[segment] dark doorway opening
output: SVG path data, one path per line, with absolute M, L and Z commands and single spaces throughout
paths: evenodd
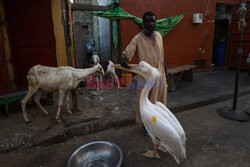
M 228 40 L 230 23 L 231 21 L 230 6 L 222 5 L 217 5 L 216 8 L 215 30 L 214 34 L 213 49 L 213 56 L 212 60 L 213 66 L 218 67 L 223 67 L 227 65 L 227 63 L 226 58 L 227 60 L 226 53 Z
M 38 64 L 49 66 L 57 66 L 56 53 L 55 41 L 51 9 L 51 0 L 35 0 L 37 1 L 29 0 L 22 1 L 16 0 L 5 0 L 6 8 L 6 16 L 8 24 L 7 26 L 10 40 L 11 50 L 11 60 L 13 64 L 15 76 L 15 82 L 17 86 L 18 91 L 25 90 L 27 89 L 27 81 L 26 76 L 31 67 Z

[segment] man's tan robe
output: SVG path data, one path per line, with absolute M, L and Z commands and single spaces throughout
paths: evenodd
M 131 41 L 129 45 L 128 45 L 123 53 L 127 56 L 129 62 L 130 61 L 135 57 L 138 61 L 144 61 L 148 63 L 152 66 L 158 69 L 162 75 L 162 78 L 160 79 L 162 82 L 161 88 L 157 87 L 151 90 L 149 94 L 149 100 L 154 104 L 158 101 L 162 102 L 165 106 L 166 105 L 167 93 L 167 87 L 165 71 L 164 67 L 164 63 L 165 63 L 163 42 L 161 34 L 159 32 L 155 31 L 155 40 L 146 36 L 141 32 L 136 35 Z M 142 123 L 139 106 L 139 100 L 141 92 L 141 89 L 137 89 L 137 104 L 136 117 L 136 121 L 138 124 L 142 124 Z M 141 78 L 139 75 L 137 78 Z

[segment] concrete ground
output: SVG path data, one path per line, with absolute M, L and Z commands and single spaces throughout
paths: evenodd
M 217 109 L 224 106 L 231 106 L 232 100 L 226 101 L 190 110 L 176 114 L 186 133 L 187 139 L 186 147 L 187 153 L 187 158 L 179 165 L 185 167 L 250 167 L 250 135 L 249 131 L 250 127 L 250 121 L 246 122 L 241 122 L 229 120 L 222 117 L 216 113 Z M 0 154 L 0 166 L 17 167 L 24 167 L 28 166 L 37 167 L 61 167 L 65 166 L 70 155 L 80 146 L 93 141 L 110 141 L 118 145 L 122 150 L 124 155 L 123 166 L 126 167 L 150 167 L 154 166 L 158 167 L 169 166 L 173 167 L 178 166 L 173 158 L 167 153 L 160 152 L 161 159 L 150 159 L 141 155 L 148 149 L 152 149 L 153 147 L 151 139 L 143 134 L 142 127 L 133 124 L 119 128 L 114 128 L 96 133 L 74 138 L 62 143 L 45 146 L 34 147 L 30 149 L 21 149 L 5 154 Z M 239 98 L 239 110 L 243 110 L 247 109 L 250 103 L 250 95 L 247 95 Z
M 233 98 L 234 93 L 235 79 L 235 70 L 219 70 L 212 72 L 200 73 L 194 74 L 194 78 L 193 82 L 185 82 L 183 81 L 179 83 L 175 92 L 168 92 L 168 106 L 172 111 L 177 112 L 198 107 L 226 100 Z M 246 72 L 241 72 L 239 82 L 239 88 L 238 86 L 239 91 L 238 95 L 240 96 L 245 95 L 250 93 L 250 78 Z
M 152 148 L 150 138 L 144 137 L 141 131 L 141 127 L 134 126 L 135 107 L 136 109 L 136 94 L 135 90 L 101 90 L 99 96 L 95 96 L 95 91 L 87 90 L 83 90 L 83 94 L 78 96 L 79 100 L 78 108 L 79 110 L 72 115 L 68 115 L 65 106 L 61 113 L 62 123 L 58 124 L 55 123 L 55 117 L 57 109 L 57 104 L 44 106 L 49 111 L 49 116 L 45 116 L 39 111 L 35 105 L 30 105 L 27 109 L 28 115 L 32 121 L 28 124 L 24 123 L 21 110 L 17 108 L 16 110 L 11 111 L 11 118 L 6 118 L 1 112 L 0 117 L 0 166 L 61 166 L 72 152 L 81 145 L 94 140 L 108 140 L 117 143 L 123 150 L 125 154 L 124 166 L 133 166 L 133 164 L 139 164 L 135 166 L 147 165 L 159 162 L 159 166 L 166 164 L 173 166 L 176 164 L 168 154 L 163 154 L 162 160 L 156 161 L 148 160 L 140 156 L 146 148 Z M 242 166 L 250 164 L 245 156 L 249 156 L 249 136 L 246 135 L 249 130 L 249 122 L 243 123 L 231 121 L 220 117 L 215 113 L 215 109 L 222 105 L 225 100 L 231 99 L 228 104 L 232 104 L 234 85 L 235 72 L 231 70 L 223 70 L 214 72 L 194 74 L 194 82 L 187 82 L 181 81 L 177 87 L 176 92 L 168 92 L 168 107 L 176 114 L 183 126 L 187 134 L 188 141 L 187 148 L 188 158 L 181 164 L 188 166 L 212 166 L 217 163 L 222 166 Z M 248 109 L 248 105 L 250 89 L 250 77 L 248 77 L 246 72 L 241 72 L 240 76 L 239 91 L 239 106 L 245 110 Z M 125 126 L 126 125 L 134 125 L 119 129 L 110 129 Z M 234 159 L 236 163 L 232 163 Z M 108 129 L 108 131 L 102 131 Z

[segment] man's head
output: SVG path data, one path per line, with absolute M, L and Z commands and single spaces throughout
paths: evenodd
M 144 13 L 143 17 L 143 21 L 144 29 L 149 33 L 151 33 L 155 30 L 156 26 L 156 17 L 154 13 L 152 12 L 148 11 Z

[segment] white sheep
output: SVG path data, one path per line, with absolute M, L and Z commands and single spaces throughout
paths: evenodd
M 115 81 L 117 84 L 117 88 L 120 88 L 120 85 L 119 80 L 115 72 L 115 68 L 113 67 L 114 63 L 113 62 L 109 60 L 110 61 L 106 61 L 100 62 L 99 56 L 97 55 L 93 55 L 91 58 L 91 64 L 94 65 L 98 64 L 99 63 L 101 64 L 103 68 L 105 73 L 109 73 L 111 75 L 112 79 L 115 79 Z M 99 90 L 99 87 L 103 86 L 101 85 L 103 84 L 99 85 L 99 80 L 97 75 L 96 79 L 97 77 L 96 81 L 97 79 L 97 90 Z M 101 79 L 101 76 L 100 77 Z
M 42 90 L 49 92 L 59 91 L 59 100 L 58 109 L 56 117 L 56 122 L 62 122 L 59 116 L 62 106 L 64 96 L 66 95 L 67 103 L 67 110 L 70 115 L 71 113 L 69 103 L 70 103 L 69 94 L 70 90 L 75 89 L 81 80 L 90 76 L 95 75 L 105 75 L 102 67 L 99 63 L 92 68 L 80 69 L 73 68 L 68 66 L 56 67 L 51 67 L 39 65 L 32 67 L 29 71 L 27 75 L 28 87 L 28 91 L 26 95 L 22 101 L 22 108 L 24 120 L 27 122 L 29 122 L 26 111 L 26 104 L 30 98 L 37 91 L 36 95 L 34 99 L 35 103 L 36 103 L 40 110 L 42 110 L 45 115 L 48 115 L 48 113 L 43 107 L 40 103 L 40 98 Z

